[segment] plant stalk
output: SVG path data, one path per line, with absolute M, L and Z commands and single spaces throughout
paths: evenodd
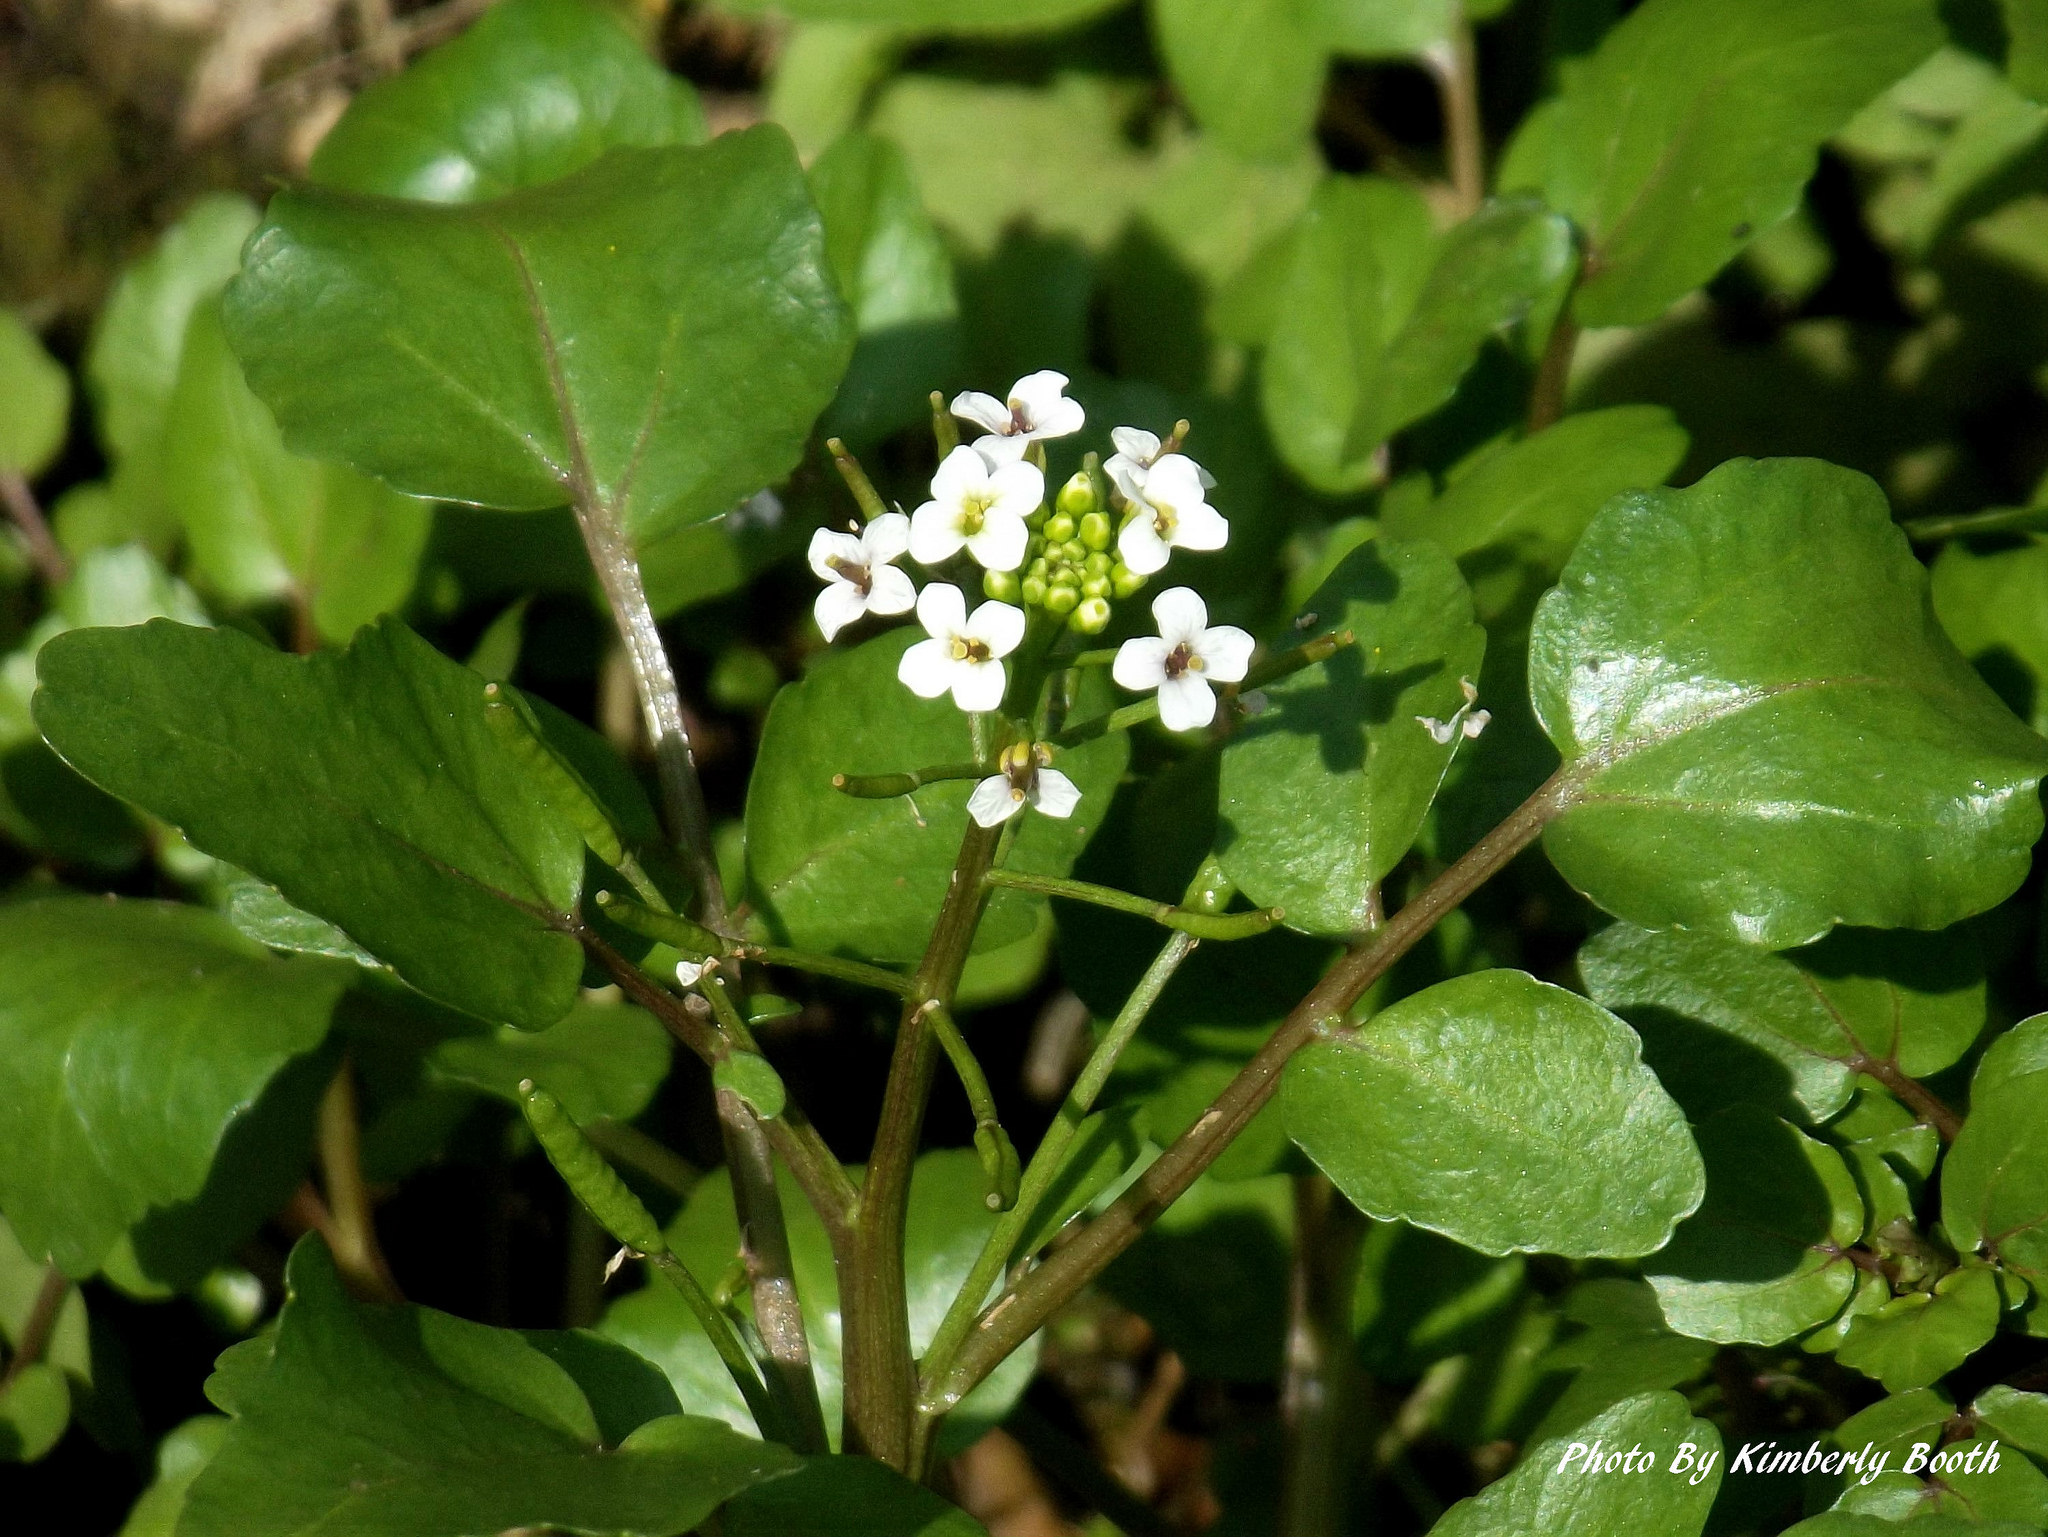
M 1545 825 L 1567 806 L 1574 780 L 1563 769 L 1374 934 L 1347 953 L 1289 1015 L 1200 1117 L 1109 1207 L 980 1316 L 945 1375 L 924 1398 L 932 1413 L 946 1413 L 1122 1252 L 1205 1171 L 1276 1091 L 1281 1071 L 1295 1051 L 1322 1032 L 1337 1030 L 1355 1001 L 1442 919 L 1539 836 Z
M 1290 1310 L 1281 1404 L 1287 1432 L 1278 1528 L 1294 1537 L 1344 1537 L 1349 1506 L 1350 1477 L 1357 1455 L 1355 1400 L 1359 1383 L 1350 1314 L 1356 1266 L 1367 1222 L 1322 1176 L 1314 1174 L 1293 1177 L 1294 1238 L 1290 1285 Z
M 1527 425 L 1530 434 L 1538 433 L 1560 420 L 1565 413 L 1571 368 L 1581 328 L 1569 313 L 1561 313 L 1555 321 L 1538 366 L 1532 389 Z
M 67 581 L 71 574 L 69 561 L 54 536 L 38 502 L 25 477 L 14 471 L 0 471 L 0 500 L 20 531 L 32 564 L 47 585 L 54 586 Z
M 684 1300 L 722 1360 L 764 1437 L 775 1438 L 779 1432 L 788 1434 L 794 1428 L 782 1422 L 778 1405 L 768 1392 L 756 1364 L 740 1341 L 730 1321 L 710 1298 L 687 1267 L 672 1252 L 649 1256 L 648 1261 Z
M 1203 939 L 1228 940 L 1252 937 L 1268 930 L 1285 915 L 1279 908 L 1225 914 L 1194 911 L 1104 886 L 1068 878 L 1035 875 L 993 868 L 984 878 L 988 885 L 1029 891 L 1094 905 L 1148 919 L 1168 928 Z
M 352 1063 L 344 1055 L 322 1099 L 317 1118 L 316 1145 L 331 1223 L 330 1233 L 337 1269 L 359 1298 L 393 1304 L 403 1300 L 376 1235 L 372 1207 L 360 1164 L 361 1139 Z
M 0 1373 L 0 1393 L 30 1366 L 41 1360 L 48 1348 L 70 1288 L 68 1279 L 57 1265 L 51 1263 L 46 1266 L 31 1307 L 15 1345 L 14 1353 Z
M 1448 37 L 1424 53 L 1424 61 L 1436 82 L 1442 106 L 1446 152 L 1458 218 L 1468 218 L 1480 208 L 1485 196 L 1484 146 L 1473 32 L 1459 7 Z

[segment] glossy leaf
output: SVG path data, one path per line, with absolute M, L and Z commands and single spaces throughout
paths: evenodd
M 1947 544 L 1932 567 L 1931 588 L 1935 611 L 1945 631 L 2010 707 L 2037 731 L 2048 731 L 2048 611 L 2037 599 L 2048 579 L 2048 540 L 2034 538 L 2016 546 L 1980 552 L 1959 541 Z
M 321 639 L 344 643 L 361 625 L 401 605 L 412 586 L 431 522 L 429 505 L 389 490 L 342 465 L 300 458 L 286 450 L 271 414 L 249 390 L 223 333 L 216 301 L 200 303 L 189 326 L 180 374 L 166 413 L 165 485 L 169 500 L 184 529 L 198 578 L 231 601 L 247 603 L 289 596 L 304 608 Z
M 561 927 L 577 900 L 585 857 L 580 835 L 537 802 L 521 767 L 484 721 L 481 680 L 391 620 L 362 633 L 348 651 L 297 658 L 271 652 L 235 631 L 202 631 L 160 621 L 132 630 L 71 632 L 44 647 L 35 718 L 52 745 L 89 780 L 177 825 L 194 844 L 274 885 L 288 901 L 336 925 L 424 992 L 470 1012 L 530 1028 L 545 1027 L 567 1010 L 582 976 L 582 948 Z M 211 724 L 203 734 L 184 727 L 201 719 Z
M 550 1355 L 545 1339 L 474 1324 L 430 1309 L 364 1306 L 348 1298 L 324 1246 L 309 1237 L 294 1252 L 287 1276 L 290 1294 L 274 1336 L 235 1348 L 207 1388 L 233 1418 L 222 1445 L 187 1490 L 178 1531 L 186 1537 L 279 1537 L 318 1529 L 376 1531 L 383 1537 L 441 1537 L 535 1526 L 629 1537 L 661 1537 L 692 1528 L 732 1494 L 800 1465 L 788 1451 L 737 1435 L 714 1421 L 670 1413 L 638 1424 L 618 1442 L 605 1439 L 589 1373 L 573 1371 Z
M 743 1492 L 722 1511 L 721 1530 L 727 1537 L 987 1537 L 986 1529 L 956 1505 L 878 1462 L 855 1456 L 810 1457 L 799 1471 Z
M 598 1119 L 630 1121 L 644 1110 L 666 1075 L 672 1059 L 672 1045 L 661 1023 L 645 1011 L 623 1004 L 579 1001 L 559 1023 L 538 1034 L 502 1026 L 458 1035 L 439 1043 L 427 1057 L 427 1068 L 434 1076 L 517 1104 L 519 1081 L 529 1078 L 548 1090 L 580 1125 Z
M 1678 1099 L 1702 1112 L 1739 1098 L 1819 1124 L 1848 1105 L 1858 1073 L 1879 1062 L 1920 1078 L 1958 1061 L 1984 1027 L 1985 993 L 1981 958 L 1969 933 L 1840 931 L 1808 949 L 1778 956 L 1714 936 L 1680 931 L 1652 932 L 1617 923 L 1580 950 L 1579 968 L 1592 997 L 1630 1021 L 1644 1038 L 1646 1057 Z
M 1432 1537 L 1618 1537 L 1654 1533 L 1661 1537 L 1698 1537 L 1723 1476 L 1719 1432 L 1708 1422 L 1692 1418 L 1683 1397 L 1662 1391 L 1625 1400 L 1573 1432 L 1569 1445 L 1561 1438 L 1530 1446 L 1514 1471 L 1479 1494 L 1459 1502 L 1431 1529 Z M 1606 1452 L 1639 1448 L 1657 1459 L 1654 1468 L 1634 1474 L 1586 1474 L 1570 1459 L 1573 1445 L 1584 1446 L 1577 1459 L 1582 1463 L 1595 1441 Z M 1677 1452 L 1689 1445 L 1694 1467 L 1674 1474 L 1672 1468 Z M 1691 1478 L 1710 1455 L 1713 1470 L 1694 1484 Z
M 985 1205 L 987 1182 L 972 1149 L 953 1149 L 921 1155 L 913 1173 L 905 1251 L 910 1337 L 914 1351 L 927 1345 L 966 1277 L 996 1217 Z M 604 1334 L 662 1366 L 688 1414 L 713 1416 L 750 1435 L 755 1434 L 751 1416 L 710 1343 L 681 1298 L 658 1283 L 614 1303 L 601 1325 Z M 826 1423 L 837 1438 L 842 1398 L 840 1293 L 825 1231 L 793 1182 L 785 1178 L 781 1184 L 791 1240 L 793 1265 Z M 701 1179 L 666 1232 L 672 1250 L 708 1286 L 739 1258 L 740 1240 L 728 1178 L 722 1169 Z M 1035 1342 L 1009 1358 L 948 1417 L 939 1436 L 942 1455 L 963 1449 L 1005 1415 L 1036 1370 Z
M 227 331 L 256 393 L 273 410 L 293 451 L 347 461 L 407 492 L 514 510 L 554 507 L 581 493 L 606 500 L 633 536 L 644 540 L 718 514 L 791 467 L 846 363 L 852 327 L 825 269 L 820 225 L 785 135 L 760 127 L 695 148 L 616 150 L 571 176 L 486 203 L 447 208 L 305 188 L 277 197 L 226 300 Z
M 1440 983 L 1386 1008 L 1362 1027 L 1317 1041 L 1296 1054 L 1286 1070 L 1281 1096 L 1288 1132 L 1358 1208 L 1377 1217 L 1399 1217 L 1492 1255 L 1526 1249 L 1576 1256 L 1635 1256 L 1655 1252 L 1699 1203 L 1705 1186 L 1700 1159 L 1680 1113 L 1644 1065 L 1634 1032 L 1594 1003 L 1517 972 L 1491 970 Z
M 1530 1438 L 1540 1440 L 1576 1433 L 1589 1419 L 1640 1393 L 1678 1387 L 1708 1374 L 1717 1349 L 1713 1344 L 1674 1332 L 1665 1320 L 1654 1289 L 1642 1281 L 1610 1277 L 1581 1281 L 1565 1299 L 1561 1311 L 1566 1320 L 1587 1326 L 1571 1338 L 1550 1348 L 1541 1359 L 1543 1369 L 1573 1371 L 1569 1385 L 1544 1413 Z
M 797 946 L 901 962 L 922 954 L 967 826 L 966 803 L 972 780 L 941 781 L 893 800 L 853 798 L 833 788 L 833 776 L 902 772 L 970 759 L 969 719 L 946 697 L 920 701 L 896 680 L 897 659 L 922 632 L 902 627 L 852 648 L 827 652 L 802 681 L 782 688 L 769 712 L 747 800 L 747 869 L 766 911 Z M 1083 800 L 1066 820 L 1026 813 L 1006 866 L 1033 874 L 1064 875 L 1099 823 L 1127 758 L 1127 738 L 1115 732 L 1058 756 L 1056 766 L 1082 789 Z M 1031 933 L 1044 899 L 1004 890 L 991 898 L 975 940 L 984 951 Z M 1103 707 L 1103 695 L 1092 693 L 1093 710 L 1079 711 L 1077 719 Z
M 1982 1249 L 2030 1280 L 2048 1280 L 2048 1015 L 2035 1015 L 1993 1042 L 1980 1060 L 1973 1080 L 1969 1113 L 1942 1166 L 1942 1220 L 1951 1242 L 1964 1254 Z
M 2048 762 L 2048 745 L 2011 718 L 1932 622 L 1923 570 L 1890 520 L 1881 492 L 1863 476 L 1812 460 L 1732 461 L 1684 491 L 1635 492 L 1615 499 L 1594 519 L 1557 588 L 1539 606 L 1531 639 L 1530 688 L 1537 717 L 1565 760 L 1564 814 L 1547 828 L 1544 846 L 1563 875 L 1608 910 L 1645 927 L 1684 926 L 1778 949 L 1818 938 L 1836 923 L 1938 929 L 1998 903 L 2017 886 L 2043 822 L 2035 788 Z
M 68 373 L 44 348 L 37 335 L 9 310 L 0 309 L 0 474 L 13 473 L 32 478 L 40 474 L 61 447 L 67 430 L 72 387 Z
M 1295 0 L 1153 0 L 1150 9 L 1154 30 L 1168 71 L 1196 121 L 1229 149 L 1253 158 L 1279 158 L 1294 150 L 1307 136 L 1320 106 L 1327 61 L 1323 47 L 1304 29 Z
M 663 70 L 606 10 L 585 0 L 511 0 L 490 10 L 461 36 L 414 61 L 404 72 L 366 87 L 321 142 L 307 170 L 312 181 L 348 190 L 443 203 L 476 202 L 560 178 L 584 167 L 610 149 L 697 143 L 706 133 L 702 110 L 691 87 Z
M 72 1276 L 91 1275 L 116 1239 L 149 1210 L 185 1200 L 200 1192 L 224 1135 L 287 1062 L 319 1045 L 350 972 L 329 962 L 276 960 L 203 909 L 150 902 L 78 898 L 52 898 L 0 908 L 0 1187 L 0 1206 L 26 1250 L 49 1254 Z
M 1835 1356 L 1840 1362 L 1881 1381 L 1888 1392 L 1902 1392 L 1931 1385 L 1990 1341 L 1997 1328 L 2001 1307 L 1997 1275 L 1989 1268 L 1969 1267 L 1944 1276 L 1932 1293 L 1907 1293 L 1852 1321 Z
M 1833 0 L 1647 0 L 1608 33 L 1592 56 L 1566 78 L 1563 94 L 1534 113 L 1510 146 L 1498 183 L 1507 191 L 1534 190 L 1577 224 L 1592 247 L 1573 307 L 1581 323 L 1601 326 L 1652 321 L 1674 300 L 1707 281 L 1753 238 L 1791 213 L 1814 169 L 1819 146 L 1869 100 L 1928 56 L 1942 41 L 1931 0 L 1868 0 L 1846 8 Z
M 1855 1288 L 1855 1267 L 1843 1251 L 1860 1240 L 1865 1224 L 1861 1195 L 1840 1154 L 1756 1106 L 1737 1105 L 1699 1124 L 1696 1133 L 1707 1171 L 1706 1200 L 1645 1267 L 1668 1324 L 1679 1333 L 1720 1343 L 1776 1344 L 1833 1317 Z
M 229 1425 L 225 1417 L 209 1414 L 191 1417 L 172 1430 L 158 1445 L 155 1460 L 155 1478 L 132 1509 L 117 1537 L 174 1537 L 188 1487 L 217 1450 Z
M 1222 751 L 1217 850 L 1225 872 L 1255 906 L 1282 908 L 1290 928 L 1343 937 L 1373 923 L 1378 886 L 1411 846 L 1461 738 L 1438 744 L 1417 717 L 1449 720 L 1465 704 L 1460 685 L 1478 676 L 1486 637 L 1471 618 L 1469 594 L 1450 559 L 1429 545 L 1376 539 L 1351 553 L 1303 607 L 1312 634 L 1352 631 L 1356 643 L 1264 689 L 1265 707 L 1241 724 Z

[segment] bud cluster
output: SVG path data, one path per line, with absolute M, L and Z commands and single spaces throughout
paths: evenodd
M 1145 578 L 1134 573 L 1114 553 L 1115 527 L 1103 505 L 1095 475 L 1085 468 L 1067 479 L 1048 508 L 1042 505 L 1024 519 L 1030 532 L 1025 561 L 1019 572 L 985 572 L 982 586 L 989 597 L 1064 618 L 1069 628 L 1086 636 L 1103 632 L 1112 617 L 1111 598 L 1127 598 L 1144 586 Z

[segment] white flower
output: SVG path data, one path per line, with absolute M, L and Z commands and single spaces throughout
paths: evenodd
M 1030 535 L 1024 519 L 1040 505 L 1044 493 L 1043 475 L 1035 465 L 1018 459 L 998 466 L 974 447 L 955 447 L 942 462 L 931 482 L 932 499 L 920 506 L 910 518 L 909 549 L 914 558 L 929 566 L 950 558 L 965 547 L 977 562 L 991 571 L 1013 571 L 1023 563 Z
M 677 962 L 676 973 L 678 983 L 685 988 L 695 987 L 705 970 L 705 964 L 684 960 Z
M 979 782 L 969 798 L 968 809 L 976 823 L 985 828 L 1000 825 L 1027 803 L 1047 815 L 1064 818 L 1071 814 L 1082 794 L 1067 775 L 1050 768 L 1051 751 L 1045 744 L 1017 743 L 1006 749 L 998 762 L 1002 771 Z
M 909 576 L 890 564 L 908 548 L 911 538 L 910 520 L 898 512 L 878 516 L 856 535 L 819 528 L 812 537 L 807 558 L 815 574 L 827 584 L 816 599 L 814 611 L 818 626 L 828 643 L 844 628 L 869 612 L 891 616 L 909 611 L 916 602 L 916 590 Z
M 1019 459 L 1032 441 L 1067 436 L 1080 430 L 1086 421 L 1082 405 L 1063 396 L 1069 379 L 1056 371 L 1045 370 L 1026 375 L 1013 385 L 1005 402 L 982 392 L 963 392 L 955 397 L 950 408 L 954 415 L 985 428 L 987 433 L 972 445 L 995 464 Z
M 1161 592 L 1151 605 L 1160 636 L 1135 638 L 1122 643 L 1111 670 L 1117 684 L 1134 691 L 1158 689 L 1160 721 L 1170 730 L 1189 730 L 1209 725 L 1215 714 L 1215 701 L 1210 682 L 1239 682 L 1245 677 L 1255 641 L 1245 630 L 1232 626 L 1208 627 L 1204 600 L 1189 587 L 1177 587 Z
M 1118 554 L 1131 572 L 1148 576 L 1165 567 L 1171 549 L 1216 550 L 1227 544 L 1229 523 L 1205 501 L 1202 474 L 1198 466 L 1184 455 L 1168 453 L 1148 467 L 1124 467 L 1117 485 L 1133 509 L 1118 538 Z
M 1491 721 L 1490 711 L 1474 708 L 1478 697 L 1477 686 L 1468 678 L 1460 678 L 1460 686 L 1465 702 L 1447 722 L 1426 716 L 1414 717 L 1424 727 L 1438 745 L 1447 745 L 1460 734 L 1467 739 L 1476 739 Z
M 1136 503 L 1136 487 L 1142 485 L 1143 475 L 1161 456 L 1163 442 L 1156 434 L 1141 428 L 1121 426 L 1112 429 L 1111 438 L 1117 450 L 1103 466 L 1104 471 L 1126 499 Z M 1204 488 L 1214 488 L 1215 478 L 1198 464 L 1195 470 Z
M 917 601 L 917 615 L 931 638 L 910 646 L 899 663 L 899 680 L 922 698 L 935 698 L 950 690 L 958 708 L 973 713 L 999 708 L 1006 688 L 1006 673 L 1000 659 L 1015 649 L 1024 636 L 1026 621 L 1022 610 L 1000 601 L 984 602 L 968 617 L 962 592 L 948 583 L 927 584 Z

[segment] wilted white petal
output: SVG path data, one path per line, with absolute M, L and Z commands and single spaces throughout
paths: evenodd
M 965 599 L 959 588 L 949 583 L 930 583 L 920 593 L 917 604 L 917 615 L 930 636 L 942 641 L 950 641 L 951 637 L 961 632 L 966 620 Z
M 1469 739 L 1476 739 L 1490 723 L 1492 717 L 1489 710 L 1472 710 L 1463 721 L 1462 729 L 1465 737 Z
M 1159 717 L 1166 729 L 1177 731 L 1191 730 L 1207 726 L 1213 719 L 1215 712 L 1215 696 L 1208 683 L 1197 673 L 1190 671 L 1163 681 L 1158 689 Z
M 821 527 L 813 533 L 808 550 L 808 561 L 815 575 L 828 582 L 845 580 L 830 562 L 835 559 L 846 564 L 857 566 L 867 564 L 861 538 Z
M 870 599 L 851 583 L 833 580 L 817 594 L 814 604 L 814 616 L 819 630 L 827 642 L 832 641 L 841 630 L 861 618 L 869 609 Z M 891 568 L 891 574 L 902 576 Z
M 1081 800 L 1081 792 L 1069 777 L 1059 771 L 1047 768 L 1039 770 L 1031 796 L 1033 806 L 1044 814 L 1058 818 L 1067 818 Z
M 1447 722 L 1426 716 L 1415 716 L 1416 721 L 1425 728 L 1433 740 L 1439 745 L 1447 745 L 1460 728 L 1455 721 Z
M 1112 665 L 1112 677 L 1119 686 L 1135 692 L 1147 691 L 1159 687 L 1166 679 L 1165 662 L 1172 649 L 1171 643 L 1160 637 L 1146 636 L 1126 640 L 1120 647 Z
M 1160 634 L 1168 648 L 1185 645 L 1195 650 L 1207 627 L 1207 606 L 1197 592 L 1187 586 L 1178 586 L 1161 591 L 1152 602 L 1151 609 Z
M 1020 644 L 1026 630 L 1026 619 L 1022 610 L 1008 603 L 992 600 L 980 605 L 963 628 L 956 626 L 956 631 L 985 644 L 993 657 L 1005 657 Z
M 899 662 L 898 677 L 913 693 L 925 698 L 935 698 L 945 693 L 951 685 L 954 666 L 950 639 L 934 639 L 918 642 L 907 649 Z
M 1158 436 L 1142 428 L 1120 426 L 1112 429 L 1110 435 L 1118 454 L 1142 467 L 1158 455 L 1163 442 Z
M 879 565 L 871 568 L 871 584 L 867 602 L 868 611 L 880 615 L 894 615 L 908 612 L 915 606 L 917 591 L 909 575 L 893 566 Z
M 1004 432 L 1010 425 L 1011 412 L 1005 403 L 983 392 L 968 391 L 955 395 L 950 408 L 953 415 L 973 422 L 992 433 Z
M 1149 576 L 1164 568 L 1169 558 L 1169 545 L 1160 537 L 1152 518 L 1142 509 L 1124 525 L 1118 537 L 1118 554 L 1130 571 L 1140 576 Z
M 949 679 L 955 704 L 964 711 L 975 713 L 991 711 L 1000 708 L 1006 687 L 1006 672 L 1002 662 L 991 660 L 982 662 L 964 661 L 951 663 L 949 670 Z
M 1005 775 L 997 774 L 981 780 L 970 795 L 968 809 L 975 822 L 985 828 L 997 826 L 1016 813 L 1023 803 L 1024 798 Z
M 1250 633 L 1234 626 L 1220 626 L 1206 629 L 1195 648 L 1202 660 L 1207 676 L 1218 682 L 1241 682 L 1246 675 L 1255 643 Z
M 909 519 L 899 511 L 880 515 L 867 524 L 860 538 L 870 565 L 885 564 L 901 556 L 908 547 L 910 536 Z
M 677 962 L 676 973 L 678 982 L 685 988 L 695 986 L 704 971 L 703 965 L 686 960 Z

